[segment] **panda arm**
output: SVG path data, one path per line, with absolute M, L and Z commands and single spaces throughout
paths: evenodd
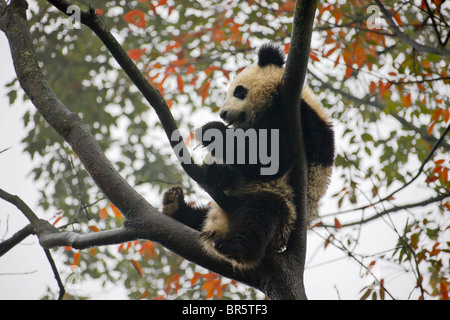
M 205 148 L 215 156 L 215 149 L 213 149 L 217 146 L 214 142 L 215 142 L 216 134 L 219 134 L 222 138 L 223 142 L 222 149 L 223 151 L 225 147 L 225 142 L 226 132 L 227 126 L 223 123 L 219 121 L 212 121 L 214 122 L 209 122 L 204 125 L 196 131 L 195 135 L 200 141 Z M 205 134 L 208 134 L 208 130 L 216 130 L 214 131 L 210 131 L 209 134 L 213 134 L 211 135 L 207 139 Z
M 327 120 L 322 118 L 306 101 L 302 99 L 301 113 L 303 134 L 305 143 L 305 151 L 309 163 L 315 163 L 325 167 L 332 166 L 334 161 L 334 132 L 332 126 Z
M 236 166 L 224 164 L 214 163 L 212 164 L 207 164 L 200 166 L 201 172 L 201 176 L 198 182 L 200 185 L 208 187 L 222 190 L 226 190 L 238 184 L 243 174 Z

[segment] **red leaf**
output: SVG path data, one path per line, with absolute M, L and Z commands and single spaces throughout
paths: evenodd
M 319 222 L 315 224 L 310 228 L 313 228 L 323 226 L 323 223 L 321 222 Z
M 377 84 L 376 83 L 372 81 L 369 86 L 369 90 L 372 95 L 375 93 L 377 86 Z
M 184 94 L 184 84 L 185 84 L 183 79 L 179 74 L 177 77 L 177 82 L 178 88 L 181 94 Z
M 108 212 L 106 208 L 104 208 L 99 211 L 99 215 L 100 219 L 105 220 L 108 216 Z
M 62 216 L 58 217 L 53 223 L 53 227 L 54 226 L 64 217 Z
M 433 122 L 428 129 L 428 134 L 431 136 L 433 129 L 436 123 L 437 122 Z
M 146 49 L 139 49 L 135 48 L 133 49 L 129 49 L 127 53 L 130 58 L 134 61 L 136 61 L 140 59 L 144 53 L 145 53 Z
M 97 228 L 99 227 L 93 226 L 88 226 L 89 229 L 94 232 L 98 232 L 101 231 Z
M 411 93 L 408 93 L 408 95 L 406 97 L 402 98 L 403 103 L 405 108 L 408 108 L 411 104 Z
M 192 287 L 196 282 L 197 282 L 200 277 L 200 273 L 199 272 L 195 272 L 193 277 L 192 277 L 190 281 Z
M 430 113 L 432 114 L 431 121 L 435 121 L 439 120 L 439 119 L 442 115 L 444 112 L 442 108 L 439 108 L 435 110 Z
M 443 280 L 440 281 L 440 290 L 441 298 L 444 300 L 448 300 L 448 282 L 443 279 Z
M 310 52 L 309 57 L 311 60 L 315 61 L 320 62 L 320 60 L 314 53 Z
M 134 268 L 135 268 L 138 273 L 140 277 L 143 277 L 143 273 L 142 268 L 138 262 L 133 259 L 131 259 L 132 264 Z
M 207 97 L 209 93 L 209 90 L 211 83 L 212 82 L 208 81 L 206 82 L 205 82 L 200 90 L 200 95 L 202 98 L 202 103 L 204 103 L 204 102 Z
M 74 262 L 71 264 L 75 266 L 79 265 L 80 257 L 80 252 L 76 252 L 73 257 L 74 258 Z
M 95 9 L 97 15 L 99 16 L 103 14 L 104 10 L 102 9 Z
M 125 14 L 123 18 L 126 22 L 130 23 L 140 28 L 144 29 L 146 26 L 145 15 L 143 11 L 136 9 L 134 10 L 132 10 Z
M 112 209 L 114 214 L 117 219 L 121 219 L 122 217 L 122 215 L 118 209 L 111 203 L 110 202 L 110 206 Z
M 353 69 L 351 67 L 347 67 L 346 70 L 345 77 L 346 79 L 350 78 L 350 77 L 353 73 Z
M 366 271 L 366 275 L 367 275 L 369 274 L 371 270 L 374 266 L 376 263 L 375 259 L 374 261 L 371 262 L 368 267 Z
M 338 219 L 336 217 L 334 220 L 335 224 L 335 228 L 340 229 L 342 228 L 342 226 Z

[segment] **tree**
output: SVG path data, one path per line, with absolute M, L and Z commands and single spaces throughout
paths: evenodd
M 97 14 L 81 3 L 81 22 L 89 27 L 78 28 L 76 21 L 68 19 L 55 8 L 65 13 L 69 3 L 62 1 L 38 1 L 31 9 L 30 28 L 33 41 L 20 44 L 19 28 L 13 29 L 6 21 L 25 22 L 13 15 L 23 13 L 23 1 L 15 0 L 8 6 L 1 1 L 1 29 L 8 35 L 19 80 L 27 59 L 16 50 L 35 51 L 44 73 L 38 95 L 31 95 L 33 73 L 23 76 L 20 85 L 43 115 L 29 112 L 23 117 L 29 131 L 23 143 L 36 164 L 33 175 L 43 182 L 41 207 L 62 212 L 50 220 L 60 231 L 33 216 L 20 200 L 2 192 L 2 197 L 16 203 L 34 222 L 3 243 L 2 250 L 11 248 L 27 235 L 37 231 L 44 247 L 72 244 L 66 252 L 67 262 L 87 270 L 86 275 L 106 281 L 123 279 L 123 274 L 134 274 L 124 282 L 133 298 L 146 298 L 202 295 L 208 297 L 236 294 L 235 284 L 179 258 L 152 241 L 160 242 L 192 261 L 205 265 L 211 270 L 259 288 L 271 298 L 305 298 L 302 279 L 306 233 L 301 220 L 294 236 L 297 252 L 282 262 L 273 260 L 255 274 L 235 274 L 227 265 L 211 261 L 200 252 L 193 231 L 156 214 L 158 194 L 170 184 L 181 183 L 191 191 L 197 189 L 173 161 L 167 161 L 171 150 L 160 142 L 163 129 L 168 135 L 178 126 L 189 133 L 196 124 L 184 115 L 199 113 L 202 104 L 216 110 L 224 91 L 224 84 L 251 59 L 255 47 L 268 39 L 283 44 L 289 55 L 287 70 L 298 70 L 289 63 L 304 63 L 309 52 L 308 82 L 331 112 L 338 135 L 335 177 L 341 186 L 333 194 L 338 212 L 323 213 L 310 232 L 323 236 L 324 248 L 335 246 L 362 266 L 365 274 L 370 275 L 374 267 L 387 261 L 414 275 L 413 291 L 422 299 L 429 297 L 448 298 L 448 220 L 450 184 L 448 180 L 449 80 L 448 70 L 449 50 L 448 2 L 426 0 L 411 2 L 328 1 L 318 4 L 311 50 L 306 30 L 313 25 L 303 21 L 313 16 L 315 4 L 303 17 L 298 12 L 310 7 L 294 1 L 250 1 L 246 2 L 192 1 L 187 4 L 171 1 L 91 2 Z M 366 225 L 383 219 L 399 240 L 385 252 L 362 255 L 357 252 L 361 232 Z M 390 293 L 388 279 L 373 276 L 373 283 L 361 291 L 361 298 L 396 298 Z M 84 250 L 74 250 L 84 240 L 83 246 L 97 245 L 104 234 L 108 240 L 100 244 L 122 243 L 118 248 L 121 255 L 105 246 Z M 61 110 L 57 117 L 35 101 L 46 97 Z M 108 268 L 95 263 L 103 259 L 113 260 L 121 275 L 115 278 Z M 142 194 L 151 194 L 153 207 L 131 189 L 114 187 L 126 185 L 125 179 Z M 425 190 L 419 199 L 402 198 L 417 184 Z M 11 103 L 20 95 L 19 84 L 15 80 L 8 85 Z M 304 73 L 298 72 L 299 79 L 287 81 L 298 92 Z M 392 214 L 403 214 L 402 226 L 392 221 Z M 195 180 L 195 166 L 183 166 L 187 173 Z M 298 275 L 294 284 L 282 277 L 289 274 Z M 192 283 L 203 289 L 194 293 L 186 288 Z M 220 202 L 221 194 L 208 189 L 211 196 Z M 300 23 L 290 24 L 295 10 Z M 50 128 L 54 125 L 70 146 Z M 119 128 L 126 130 L 127 140 L 117 133 Z M 107 167 L 104 152 L 113 160 Z M 153 281 L 141 276 L 147 273 L 153 274 Z M 145 225 L 145 233 L 133 233 Z M 298 186 L 297 197 L 300 202 L 302 190 Z M 66 111 L 56 97 L 71 109 Z M 92 136 L 99 142 L 100 150 L 93 142 Z M 297 60 L 292 52 L 304 55 Z M 87 128 L 81 122 L 72 112 L 80 116 Z M 111 36 L 108 29 L 112 30 L 117 42 Z M 139 225 L 133 223 L 139 215 Z M 45 87 L 44 78 L 51 84 Z M 108 50 L 120 65 L 114 62 Z
M 291 237 L 291 248 L 282 255 L 268 255 L 260 266 L 250 271 L 244 272 L 236 270 L 229 264 L 212 258 L 202 250 L 197 232 L 162 215 L 136 192 L 116 170 L 108 160 L 79 116 L 68 110 L 51 90 L 44 78 L 35 56 L 32 41 L 26 21 L 25 11 L 29 5 L 24 1 L 12 1 L 10 5 L 2 2 L 3 18 L 2 29 L 8 37 L 17 75 L 21 86 L 44 119 L 68 143 L 96 184 L 111 202 L 113 211 L 120 211 L 125 217 L 122 227 L 114 229 L 96 232 L 82 235 L 71 231 L 61 232 L 48 222 L 39 218 L 19 199 L 3 191 L 1 193 L 2 198 L 14 204 L 27 216 L 48 256 L 48 249 L 59 246 L 70 246 L 78 249 L 145 239 L 156 241 L 184 257 L 217 272 L 260 289 L 272 298 L 305 298 L 302 275 L 305 256 L 306 230 L 305 219 L 305 187 L 306 167 L 301 134 L 297 134 L 297 153 L 295 157 L 302 165 L 298 167 L 300 180 L 296 182 L 296 193 L 299 216 L 296 230 Z M 136 51 L 126 53 L 98 17 L 98 12 L 91 8 L 87 12 L 80 12 L 81 22 L 89 27 L 101 40 L 157 113 L 171 144 L 175 148 L 184 142 L 181 136 L 174 141 L 173 134 L 178 128 L 161 93 L 151 85 L 133 63 L 131 58 L 137 58 Z M 297 25 L 303 24 L 303 30 L 294 28 L 291 54 L 288 58 L 282 94 L 283 99 L 292 98 L 294 106 L 299 105 L 301 91 L 306 70 L 313 19 L 316 6 L 315 2 L 299 2 L 295 20 Z M 124 19 L 140 28 L 145 26 L 141 10 L 125 14 Z M 227 206 L 226 197 L 223 191 L 203 187 L 220 206 Z M 199 174 L 197 165 L 185 161 L 180 163 L 184 169 L 194 180 L 198 180 Z M 294 131 L 301 133 L 299 108 L 292 108 L 292 128 L 299 128 Z M 70 3 L 63 1 L 48 1 L 63 12 L 69 12 Z M 141 273 L 140 265 L 132 259 L 134 267 Z M 184 156 L 188 152 L 184 146 Z

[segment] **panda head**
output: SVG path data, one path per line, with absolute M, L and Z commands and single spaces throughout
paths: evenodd
M 258 63 L 244 69 L 231 84 L 224 103 L 219 112 L 221 118 L 226 122 L 236 128 L 250 128 L 258 119 L 272 104 L 272 99 L 279 89 L 284 71 L 283 67 L 285 60 L 284 55 L 280 47 L 272 44 L 264 44 L 258 52 Z

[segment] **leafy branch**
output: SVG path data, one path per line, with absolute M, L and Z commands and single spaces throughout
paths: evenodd
M 432 47 L 421 44 L 405 35 L 402 31 L 393 20 L 392 16 L 381 0 L 374 0 L 379 7 L 392 30 L 395 36 L 396 36 L 403 42 L 409 45 L 416 50 L 420 52 L 424 52 L 428 53 L 441 55 L 446 57 L 450 57 L 450 51 L 444 47 L 443 43 L 439 41 L 440 42 L 438 47 Z M 434 20 L 433 21 L 434 24 Z

